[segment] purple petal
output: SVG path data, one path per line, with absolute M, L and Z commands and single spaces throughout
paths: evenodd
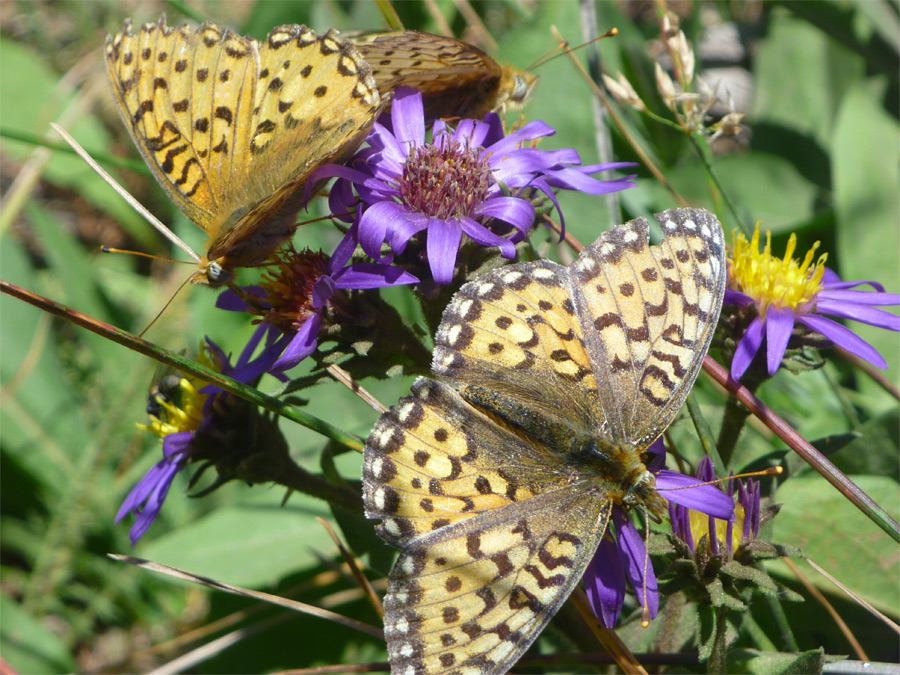
M 494 178 L 497 182 L 518 188 L 526 186 L 544 167 L 541 163 L 536 163 L 529 153 L 517 151 L 503 156 L 494 155 L 488 160 Z
M 843 290 L 830 289 L 818 292 L 817 298 L 854 304 L 889 306 L 893 306 L 900 305 L 900 294 L 894 294 L 879 292 Z
M 183 431 L 169 434 L 163 438 L 162 448 L 164 459 L 171 461 L 177 459 L 179 455 L 185 453 L 193 441 L 195 432 L 191 431 Z
M 824 288 L 829 290 L 834 289 L 844 289 L 851 288 L 862 285 L 868 285 L 880 292 L 884 292 L 884 287 L 879 283 L 872 281 L 854 281 L 842 282 L 837 274 L 831 268 L 825 267 L 822 282 Z
M 651 456 L 649 463 L 647 465 L 648 470 L 655 473 L 665 468 L 666 450 L 663 438 L 662 436 L 648 446 L 644 452 Z
M 646 608 L 651 619 L 656 617 L 658 609 L 658 588 L 654 571 L 641 536 L 630 520 L 618 509 L 613 509 L 613 516 L 617 534 L 619 555 L 627 577 L 642 606 Z
M 816 303 L 816 312 L 850 319 L 863 323 L 894 331 L 900 331 L 900 316 L 881 310 L 870 307 L 826 300 L 821 300 Z
M 399 87 L 394 90 L 394 97 L 392 103 L 391 118 L 394 135 L 408 153 L 411 148 L 425 143 L 425 135 L 424 112 L 421 93 L 408 87 Z
M 610 629 L 615 627 L 625 597 L 626 583 L 625 573 L 617 548 L 608 531 L 601 541 L 583 576 L 583 580 L 589 603 L 595 615 L 605 627 Z
M 314 283 L 312 295 L 313 303 L 313 308 L 317 310 L 321 309 L 334 294 L 336 284 L 332 277 L 323 275 Z
M 478 222 L 468 218 L 460 218 L 459 221 L 462 231 L 474 241 L 480 245 L 491 247 L 491 246 L 500 248 L 502 255 L 509 260 L 516 256 L 515 245 L 512 240 L 498 235 L 490 231 Z
M 713 485 L 705 485 L 696 478 L 675 472 L 664 470 L 656 474 L 656 488 L 660 495 L 669 501 L 692 510 L 726 521 L 732 517 L 734 509 L 733 499 Z
M 495 197 L 484 202 L 475 209 L 475 215 L 495 218 L 510 224 L 520 231 L 526 232 L 534 222 L 535 214 L 534 206 L 530 202 L 513 197 Z
M 361 217 L 358 214 L 352 225 L 335 249 L 326 267 L 325 275 L 332 276 L 347 264 L 355 251 L 358 241 L 359 225 Z
M 227 289 L 220 293 L 216 300 L 215 305 L 217 308 L 229 311 L 241 312 L 245 312 L 249 306 L 244 299 L 231 289 Z
M 771 306 L 767 309 L 766 318 L 767 364 L 769 376 L 774 375 L 780 365 L 785 353 L 794 323 L 794 313 L 789 309 L 781 309 Z
M 127 514 L 133 512 L 136 516 L 136 520 L 129 533 L 132 545 L 135 545 L 147 530 L 158 515 L 175 475 L 183 466 L 181 462 L 164 459 L 154 465 L 132 490 L 126 498 L 118 512 L 114 522 L 119 523 Z
M 637 163 L 633 162 L 616 162 L 612 163 L 589 165 L 585 165 L 577 168 L 585 174 L 591 174 L 609 171 L 616 171 L 625 168 L 631 168 L 641 166 Z
M 724 293 L 723 304 L 736 304 L 740 306 L 747 306 L 755 303 L 755 300 L 749 296 L 739 291 L 728 289 L 726 289 Z
M 840 324 L 820 316 L 806 314 L 798 317 L 798 321 L 821 334 L 839 346 L 881 369 L 887 369 L 887 363 L 874 347 Z
M 487 148 L 492 148 L 498 142 L 505 138 L 505 131 L 503 127 L 503 122 L 498 114 L 493 112 L 485 115 L 484 122 L 488 129 L 488 134 L 484 141 L 483 145 Z
M 751 322 L 736 349 L 731 366 L 731 377 L 737 381 L 741 378 L 752 362 L 760 348 L 762 342 L 764 323 L 758 316 Z
M 276 362 L 272 366 L 272 371 L 286 371 L 291 369 L 315 351 L 319 332 L 321 325 L 321 312 L 314 312 L 307 320 L 290 342 Z
M 451 136 L 442 135 L 441 140 L 442 143 L 450 139 L 470 148 L 475 149 L 483 147 L 484 142 L 487 137 L 489 130 L 489 126 L 479 121 L 471 119 L 463 119 L 459 124 Z
M 233 379 L 246 383 L 253 382 L 264 373 L 270 372 L 281 354 L 295 336 L 294 332 L 283 334 L 276 327 L 271 327 L 267 339 L 268 344 L 257 357 L 245 365 L 235 369 L 230 375 Z M 205 393 L 219 390 L 213 386 L 202 389 L 200 393 Z M 272 336 L 277 336 L 277 339 L 272 339 Z
M 235 365 L 235 369 L 229 369 L 228 375 L 233 377 L 232 373 L 237 369 L 242 367 L 248 364 L 252 356 L 264 335 L 268 332 L 269 327 L 261 323 L 256 329 L 247 344 L 242 351 Z
M 494 156 L 504 156 L 509 154 L 515 150 L 519 144 L 535 139 L 553 135 L 556 133 L 554 129 L 540 120 L 531 122 L 488 147 L 487 150 Z
M 617 179 L 599 180 L 586 175 L 580 167 L 567 167 L 546 172 L 545 177 L 547 183 L 553 187 L 583 192 L 587 194 L 600 195 L 635 187 L 635 175 Z
M 428 221 L 427 255 L 433 278 L 438 285 L 446 285 L 451 282 L 462 235 L 462 230 L 459 224 L 453 221 L 448 221 L 432 218 Z
M 397 222 L 390 233 L 390 247 L 393 252 L 398 254 L 403 253 L 408 242 L 411 238 L 420 232 L 427 229 L 430 221 L 428 217 L 424 214 L 407 210 L 405 217 Z M 383 258 L 382 262 L 389 263 L 390 261 Z
M 337 289 L 373 289 L 418 283 L 419 279 L 411 274 L 396 267 L 374 263 L 358 263 L 342 270 L 335 278 Z
M 405 206 L 390 201 L 385 201 L 374 204 L 361 215 L 358 233 L 359 242 L 364 252 L 370 257 L 376 260 L 381 260 L 381 248 L 388 236 L 412 215 Z

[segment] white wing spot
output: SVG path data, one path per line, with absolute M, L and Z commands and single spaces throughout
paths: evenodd
M 401 422 L 405 422 L 415 407 L 416 407 L 414 403 L 408 400 L 398 411 L 398 418 Z
M 639 237 L 638 233 L 633 230 L 628 230 L 623 234 L 623 239 L 626 243 L 630 243 L 634 241 Z
M 477 294 L 483 296 L 488 294 L 494 289 L 495 285 L 492 283 L 483 283 L 478 286 L 476 290 Z
M 455 324 L 447 331 L 445 340 L 449 345 L 454 345 L 456 342 L 463 327 L 459 324 Z
M 374 500 L 376 507 L 380 510 L 384 510 L 385 502 L 385 492 L 384 487 L 380 487 L 376 491 L 374 496 Z
M 523 276 L 521 272 L 517 271 L 513 271 L 503 275 L 502 279 L 504 283 L 508 284 L 512 284 L 519 280 Z
M 696 223 L 692 220 L 686 220 L 684 224 L 684 228 L 691 231 L 695 230 L 697 227 Z

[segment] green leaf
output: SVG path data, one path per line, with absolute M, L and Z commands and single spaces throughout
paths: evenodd
M 897 451 L 900 446 L 900 409 L 894 408 L 870 420 L 859 428 L 855 438 L 847 445 L 830 455 L 831 460 L 844 474 L 863 474 L 883 476 L 896 479 L 900 474 L 900 456 Z
M 813 139 L 822 147 L 828 147 L 834 122 L 835 102 L 840 100 L 845 90 L 864 76 L 865 64 L 861 58 L 806 22 L 776 8 L 770 15 L 766 33 L 756 46 L 754 68 L 755 86 L 752 120 L 779 125 Z M 791 156 L 787 148 L 782 150 L 785 156 Z M 778 192 L 765 193 L 767 199 Z
M 39 621 L 27 613 L 11 598 L 3 592 L 0 596 L 0 649 L 4 659 L 18 673 L 70 673 L 78 670 L 78 666 L 60 637 L 48 629 Z
M 803 553 L 873 605 L 893 616 L 897 616 L 896 590 L 900 581 L 900 565 L 896 553 L 896 544 L 833 488 L 818 476 L 800 476 L 789 481 L 777 489 L 776 500 L 784 505 L 772 522 L 770 540 L 802 548 Z M 884 507 L 893 518 L 897 519 L 900 492 L 896 479 L 856 475 L 849 477 L 867 494 Z M 787 579 L 794 578 L 789 569 L 780 561 L 765 562 L 765 569 Z M 810 572 L 809 579 L 821 589 L 833 593 L 836 587 L 820 575 Z
M 258 588 L 273 584 L 289 574 L 318 565 L 321 556 L 330 557 L 334 552 L 334 545 L 325 529 L 315 519 L 316 515 L 327 519 L 330 515 L 326 503 L 304 495 L 293 494 L 285 506 L 280 506 L 281 492 L 271 491 L 243 505 L 222 508 L 185 527 L 162 537 L 137 550 L 139 556 L 236 585 Z
M 832 141 L 834 194 L 837 223 L 837 257 L 839 274 L 843 280 L 872 280 L 883 283 L 888 291 L 897 292 L 897 252 L 900 248 L 900 200 L 897 195 L 900 182 L 900 149 L 895 141 L 900 135 L 900 125 L 882 106 L 881 98 L 886 95 L 884 81 L 855 84 L 842 101 L 838 112 Z M 888 377 L 895 383 L 900 383 L 900 356 L 897 333 L 854 322 L 847 322 L 854 332 L 878 349 L 889 365 Z M 896 400 L 885 400 L 884 406 L 896 406 Z M 829 262 L 833 267 L 835 261 L 830 257 Z
M 773 652 L 765 652 L 749 649 L 737 649 L 729 651 L 727 658 L 727 673 L 744 673 L 764 675 L 809 675 L 815 673 L 821 673 L 825 663 L 824 650 L 820 648 L 797 654 Z

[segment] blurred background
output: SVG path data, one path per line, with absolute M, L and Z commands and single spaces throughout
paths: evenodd
M 326 503 L 296 493 L 282 507 L 283 491 L 231 483 L 202 500 L 183 497 L 188 476 L 178 476 L 160 518 L 134 550 L 114 516 L 131 487 L 159 458 L 158 442 L 134 427 L 146 420 L 147 388 L 163 374 L 152 361 L 0 295 L 0 565 L 0 652 L 18 672 L 147 672 L 187 653 L 183 668 L 195 672 L 255 672 L 386 660 L 382 643 L 345 628 L 161 578 L 106 558 L 106 553 L 130 553 L 233 583 L 282 594 L 377 624 L 377 617 L 341 568 L 334 546 L 314 515 L 334 520 Z M 593 7 L 600 33 L 617 26 L 620 35 L 595 45 L 604 73 L 622 72 L 656 114 L 668 115 L 655 89 L 654 60 L 666 65 L 660 38 L 660 7 L 675 14 L 696 51 L 697 71 L 744 120 L 742 133 L 713 141 L 710 160 L 720 191 L 684 134 L 619 106 L 626 133 L 612 132 L 612 160 L 637 162 L 636 143 L 687 201 L 717 212 L 728 234 L 740 223 L 770 229 L 779 255 L 792 231 L 799 237 L 798 258 L 818 239 L 842 279 L 879 281 L 891 292 L 899 291 L 900 211 L 898 167 L 898 4 L 864 0 L 856 2 L 597 2 Z M 107 34 L 120 31 L 126 16 L 141 24 L 167 14 L 169 26 L 202 18 L 260 39 L 279 23 L 305 23 L 317 31 L 386 29 L 375 3 L 344 0 L 312 2 L 36 2 L 0 2 L 0 263 L 3 279 L 126 330 L 141 332 L 190 273 L 187 267 L 121 255 L 100 255 L 101 244 L 177 258 L 177 253 L 85 164 L 48 135 L 50 121 L 63 125 L 149 209 L 199 250 L 205 237 L 170 203 L 138 157 L 108 91 L 102 51 Z M 810 440 L 837 444 L 832 460 L 896 518 L 898 513 L 898 401 L 839 359 L 798 378 L 783 372 L 758 395 Z M 799 470 L 774 496 L 784 507 L 768 539 L 798 546 L 884 613 L 900 616 L 897 549 L 886 536 L 816 476 Z M 579 2 L 476 1 L 395 2 L 404 26 L 440 33 L 435 9 L 457 37 L 473 42 L 502 62 L 524 69 L 554 48 L 553 25 L 574 45 L 584 41 Z M 598 162 L 592 94 L 565 55 L 537 68 L 539 83 L 524 112 L 528 120 L 542 119 L 558 131 L 541 148 L 577 148 L 585 164 Z M 183 290 L 147 334 L 148 340 L 194 355 L 205 334 L 236 354 L 253 332 L 245 317 L 217 311 L 210 290 Z M 772 570 L 808 601 L 786 605 L 787 618 L 804 650 L 826 645 L 831 653 L 850 653 L 845 638 L 784 565 Z M 875 660 L 897 661 L 897 637 L 814 573 L 809 573 Z M 306 410 L 365 437 L 378 415 L 335 383 L 313 389 Z M 570 233 L 587 244 L 614 223 L 604 200 L 567 193 L 559 197 Z M 619 194 L 624 219 L 677 206 L 671 193 L 641 165 L 636 188 Z M 305 429 L 283 424 L 294 458 L 310 470 L 320 471 L 324 439 Z M 765 429 L 751 428 L 739 448 L 744 465 L 784 449 Z M 888 379 L 897 384 L 900 359 L 897 334 L 855 326 L 889 361 Z M 409 389 L 410 377 L 364 383 L 387 406 Z M 332 229 L 303 227 L 295 242 L 330 252 L 338 239 Z M 723 397 L 701 377 L 699 400 L 714 420 Z M 342 455 L 335 468 L 349 480 L 358 480 L 360 457 Z M 403 290 L 390 292 L 406 317 L 416 320 L 414 304 Z M 565 643 L 549 630 L 536 649 L 549 653 Z M 391 554 L 383 546 L 366 560 L 384 571 Z M 690 424 L 676 424 L 672 436 L 690 446 Z M 755 608 L 753 617 L 766 628 L 773 619 Z M 712 123 L 730 109 L 712 109 Z M 594 47 L 576 52 L 584 63 Z M 723 193 L 736 208 L 724 209 Z

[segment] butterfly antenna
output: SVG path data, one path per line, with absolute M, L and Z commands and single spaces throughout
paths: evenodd
M 102 253 L 110 253 L 123 254 L 135 256 L 163 262 L 181 264 L 194 264 L 193 262 L 163 257 L 150 254 L 143 252 L 127 250 L 103 245 L 100 249 Z
M 605 38 L 618 36 L 618 28 L 612 28 L 604 34 L 597 37 L 587 42 L 581 44 L 575 47 L 570 48 L 568 40 L 563 40 L 554 26 L 554 31 L 558 39 L 560 39 L 560 43 L 549 52 L 542 56 L 531 65 L 524 70 L 530 72 L 564 54 L 569 54 L 595 43 Z
M 185 279 L 179 286 L 169 299 L 152 320 L 141 332 L 138 337 L 143 337 L 146 333 L 156 322 L 170 305 L 178 294 L 193 277 L 193 274 Z
M 154 216 L 129 193 L 88 154 L 67 131 L 55 123 L 49 124 L 95 172 L 109 184 L 112 188 L 156 229 L 173 243 L 180 248 L 197 264 L 201 261 L 200 256 L 196 253 L 180 238 Z
M 642 590 L 643 596 L 641 626 L 646 629 L 649 626 L 650 622 L 647 582 L 650 563 L 649 562 L 649 551 L 645 546 L 645 555 L 643 565 L 643 573 Z M 649 542 L 650 533 L 648 511 L 644 508 L 645 532 L 644 542 Z

